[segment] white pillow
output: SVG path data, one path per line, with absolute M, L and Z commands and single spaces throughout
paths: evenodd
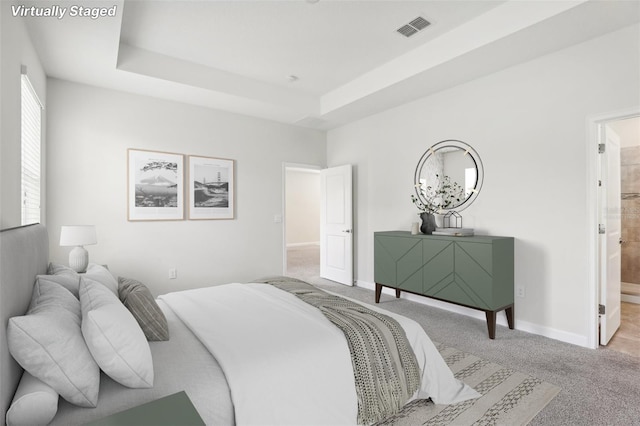
M 78 299 L 79 284 L 80 280 L 80 275 L 76 275 L 75 277 L 65 274 L 57 274 L 55 275 L 37 275 L 36 278 L 38 280 L 43 280 L 60 285 L 71 292 Z
M 113 293 L 102 284 L 88 279 L 83 279 L 80 285 L 80 300 L 82 312 L 82 332 L 90 352 L 102 370 L 114 380 L 125 386 L 133 388 L 152 388 L 154 378 L 153 363 L 149 346 L 145 336 L 137 322 L 133 316 Z
M 7 340 L 10 353 L 25 370 L 51 387 L 70 403 L 85 407 L 96 407 L 99 388 L 100 372 L 98 366 L 92 357 L 83 338 L 81 330 L 80 302 L 67 290 L 59 285 L 50 282 L 37 280 L 34 286 L 31 304 L 26 315 L 10 318 L 7 330 Z
M 55 390 L 41 381 L 25 371 L 21 379 L 10 407 L 6 414 L 6 420 L 7 426 L 17 426 L 46 425 L 51 422 L 57 412 L 59 395 Z
M 103 266 L 93 263 L 89 263 L 86 273 L 85 272 L 84 277 L 89 278 L 102 284 L 111 290 L 114 295 L 118 296 L 118 285 L 117 281 L 114 276 L 110 273 L 108 269 Z
M 76 271 L 64 265 L 53 262 L 50 262 L 48 268 L 47 275 L 40 275 L 35 278 L 42 277 L 61 285 L 73 293 L 76 298 L 78 297 L 78 292 L 80 276 Z
M 47 274 L 52 275 L 59 275 L 78 276 L 78 273 L 70 267 L 54 262 L 50 262 L 48 266 Z

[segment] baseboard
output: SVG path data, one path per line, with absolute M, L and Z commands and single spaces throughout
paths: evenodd
M 585 336 L 567 332 L 517 319 L 517 305 L 516 307 L 516 314 L 515 329 L 533 334 L 539 335 L 579 346 L 590 348 L 588 340 Z M 481 320 L 486 322 L 486 317 L 484 312 L 469 308 L 437 300 L 408 293 L 401 293 L 401 297 L 414 302 L 456 313 Z M 375 284 L 373 283 L 358 280 L 355 286 L 375 291 Z M 506 315 L 498 315 L 496 323 L 503 326 L 508 327 Z M 382 293 L 395 296 L 395 290 L 390 288 L 383 287 Z
M 632 303 L 636 304 L 640 304 L 640 296 L 634 295 L 626 294 L 622 293 L 624 294 L 621 294 L 621 301 L 624 302 Z
M 320 242 L 318 241 L 316 242 L 312 242 L 294 243 L 290 243 L 286 244 L 286 247 L 289 248 L 297 247 L 310 246 L 319 246 L 320 244 Z

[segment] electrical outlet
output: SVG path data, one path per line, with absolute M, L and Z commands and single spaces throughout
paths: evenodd
M 176 279 L 177 277 L 177 272 L 176 268 L 172 268 L 170 269 L 169 270 L 169 279 Z
M 516 295 L 521 298 L 524 298 L 525 296 L 525 291 L 524 287 L 520 286 L 519 285 L 516 289 Z

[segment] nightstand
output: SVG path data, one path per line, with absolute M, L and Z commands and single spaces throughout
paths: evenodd
M 173 426 L 178 425 L 185 426 L 206 425 L 191 402 L 186 393 L 183 391 L 156 400 L 112 415 L 103 419 L 89 423 L 89 425 L 98 426 L 142 426 L 146 425 L 161 426 Z

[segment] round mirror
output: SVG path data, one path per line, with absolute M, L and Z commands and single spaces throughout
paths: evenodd
M 459 211 L 469 206 L 477 196 L 482 186 L 484 174 L 483 166 L 479 156 L 473 148 L 464 142 L 457 140 L 444 140 L 430 147 L 421 157 L 416 168 L 414 180 L 417 197 L 420 202 L 434 212 L 454 210 Z

